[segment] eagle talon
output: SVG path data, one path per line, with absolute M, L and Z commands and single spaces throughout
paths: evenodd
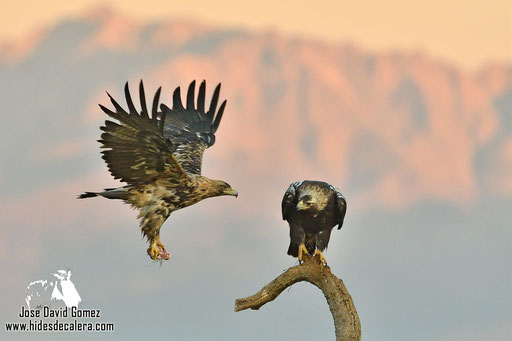
M 160 252 L 159 246 L 158 248 L 155 244 L 152 244 L 147 250 L 147 252 L 151 259 L 156 260 L 158 260 Z
M 318 257 L 320 261 L 321 262 L 325 265 L 327 265 L 327 261 L 325 257 L 324 256 L 321 251 L 317 250 L 315 250 L 314 256 L 318 256 Z
M 303 262 L 304 260 L 304 255 L 308 255 L 308 251 L 305 245 L 304 244 L 300 244 L 298 250 L 298 258 L 299 262 Z
M 153 243 L 147 250 L 147 252 L 151 259 L 156 260 L 166 260 L 170 259 L 170 255 L 166 250 L 162 243 Z
M 161 250 L 161 251 L 165 253 L 166 251 L 166 247 L 162 244 L 160 240 L 159 239 L 155 242 L 156 246 L 158 246 Z

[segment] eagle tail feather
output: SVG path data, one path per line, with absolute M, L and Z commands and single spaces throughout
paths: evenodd
M 94 192 L 86 192 L 82 194 L 77 197 L 78 199 L 82 199 L 91 197 L 95 197 L 98 196 L 98 193 Z
M 293 257 L 298 257 L 298 245 L 292 242 L 291 242 L 288 249 L 287 254 Z
M 122 199 L 126 200 L 130 194 L 129 192 L 122 187 L 120 188 L 112 188 L 106 189 L 102 192 L 86 192 L 78 196 L 78 199 L 82 199 L 92 197 L 101 196 L 110 199 Z

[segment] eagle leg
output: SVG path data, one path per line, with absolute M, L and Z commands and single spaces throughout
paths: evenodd
M 171 256 L 170 253 L 167 252 L 165 247 L 160 240 L 160 238 L 158 234 L 151 242 L 150 240 L 150 246 L 147 250 L 147 252 L 151 259 L 156 260 L 169 260 Z
M 161 248 L 163 252 L 166 252 L 166 248 L 163 244 L 160 239 L 160 237 L 161 236 L 157 235 L 154 241 L 157 246 Z
M 300 244 L 298 250 L 298 258 L 299 262 L 302 262 L 304 258 L 303 254 L 304 255 L 308 255 L 308 251 L 305 245 L 306 244 Z
M 320 260 L 320 261 L 324 263 L 324 265 L 327 265 L 327 261 L 323 254 L 320 250 L 316 249 L 318 250 L 315 250 L 314 256 L 318 256 Z
M 139 214 L 139 218 L 142 218 L 140 223 L 142 232 L 149 242 L 149 247 L 146 251 L 152 260 L 166 260 L 170 259 L 170 254 L 167 252 L 165 247 L 160 240 L 160 229 L 165 220 L 169 217 L 170 213 L 153 204 L 151 204 L 141 208 L 142 212 Z

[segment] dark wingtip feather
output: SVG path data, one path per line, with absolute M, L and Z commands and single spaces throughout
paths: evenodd
M 118 112 L 122 112 L 125 113 L 125 111 L 111 95 L 107 92 L 106 92 L 108 96 L 109 97 L 111 102 L 114 106 Z
M 216 87 L 213 94 L 209 110 L 207 114 L 208 118 L 212 121 L 216 111 L 216 110 L 220 92 L 221 84 L 220 82 Z
M 102 111 L 104 111 L 106 114 L 109 110 L 110 112 L 110 110 L 101 104 L 98 104 L 98 105 Z
M 139 85 L 139 94 L 141 109 L 141 114 L 143 118 L 149 118 L 146 100 L 145 95 L 144 87 L 142 79 L 141 78 Z
M 127 81 L 124 88 L 124 90 L 126 99 L 130 114 L 131 113 L 136 113 L 137 111 L 133 103 L 129 89 L 129 86 Z
M 116 113 L 107 108 L 101 104 L 98 104 L 102 111 L 103 111 L 108 115 L 112 117 L 115 117 L 116 115 Z
M 181 93 L 180 87 L 177 87 L 174 92 L 173 95 L 173 109 L 176 110 L 181 111 L 185 109 L 183 106 L 181 99 Z
M 216 132 L 218 128 L 224 111 L 227 101 L 228 100 L 224 100 L 221 105 L 213 123 L 213 130 L 214 134 Z
M 205 90 L 206 84 L 205 80 L 203 80 L 200 85 L 197 102 L 197 111 L 204 114 L 205 112 Z
M 159 87 L 154 96 L 152 106 L 152 118 L 155 119 L 156 119 L 157 115 L 158 104 L 160 96 L 161 90 L 163 88 Z
M 194 79 L 190 84 L 187 93 L 187 105 L 186 109 L 189 110 L 195 110 L 194 100 L 195 90 L 195 85 L 196 83 Z

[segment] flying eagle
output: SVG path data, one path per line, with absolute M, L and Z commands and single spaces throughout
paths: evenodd
M 220 84 L 215 88 L 208 111 L 205 111 L 205 81 L 201 82 L 196 105 L 195 96 L 195 80 L 189 86 L 186 101 L 186 107 L 183 106 L 179 87 L 173 92 L 173 105 L 172 109 L 163 104 L 158 108 L 161 87 L 155 92 L 150 118 L 147 106 L 142 80 L 139 87 L 139 93 L 141 110 L 137 111 L 132 100 L 127 82 L 124 89 L 128 110 L 124 109 L 107 93 L 116 111 L 110 110 L 100 104 L 100 108 L 109 116 L 120 123 L 105 120 L 105 125 L 99 128 L 103 131 L 100 141 L 103 157 L 114 179 L 119 179 L 128 184 L 122 187 L 106 189 L 100 192 L 86 192 L 77 198 L 84 198 L 100 196 L 110 199 L 121 199 L 139 211 L 140 226 L 143 234 L 149 242 L 148 254 L 151 258 L 168 260 L 170 256 L 160 239 L 160 228 L 172 212 L 194 204 L 206 198 L 225 195 L 238 196 L 237 191 L 224 181 L 210 179 L 201 175 L 201 167 L 203 152 L 215 143 L 215 133 L 219 126 L 226 104 L 226 100 L 217 108 L 220 90 Z
M 347 207 L 345 199 L 339 190 L 326 182 L 305 180 L 292 183 L 285 193 L 282 202 L 282 210 L 283 220 L 288 221 L 290 229 L 290 243 L 287 254 L 294 257 L 298 257 L 299 261 L 303 260 L 304 254 L 319 255 L 320 259 L 327 265 L 326 259 L 321 252 L 327 248 L 332 228 L 337 225 L 339 230 L 342 227 Z

